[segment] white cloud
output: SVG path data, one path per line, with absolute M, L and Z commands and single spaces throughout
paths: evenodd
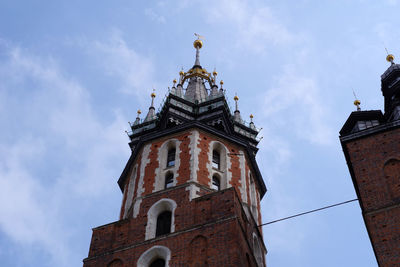
M 239 45 L 250 49 L 256 53 L 265 52 L 268 46 L 275 45 L 286 44 L 294 40 L 294 36 L 279 20 L 274 14 L 271 8 L 265 5 L 257 6 L 253 6 L 248 2 L 240 0 L 223 0 L 212 4 L 212 8 L 209 9 L 208 18 L 213 24 L 215 20 L 221 23 L 229 23 L 230 27 L 234 28 L 231 34 L 235 34 L 232 39 L 236 41 Z
M 123 134 L 127 121 L 116 109 L 114 118 L 110 121 L 104 121 L 96 115 L 90 101 L 90 92 L 72 78 L 68 78 L 52 59 L 45 59 L 35 56 L 17 47 L 1 44 L 5 55 L 0 61 L 0 78 L 3 82 L 0 87 L 0 92 L 7 115 L 0 115 L 1 124 L 10 126 L 6 130 L 14 133 L 9 135 L 5 132 L 0 133 L 7 137 L 14 136 L 13 140 L 3 138 L 0 145 L 0 188 L 0 229 L 10 238 L 28 250 L 32 247 L 43 249 L 51 256 L 47 264 L 59 266 L 74 266 L 80 264 L 86 250 L 77 255 L 74 251 L 78 244 L 71 245 L 71 237 L 78 231 L 66 223 L 72 218 L 65 218 L 68 212 L 74 211 L 76 224 L 83 225 L 79 214 L 85 214 L 84 202 L 89 200 L 109 196 L 112 190 L 110 184 L 115 185 L 115 178 L 121 167 L 114 163 L 125 160 L 128 156 L 127 138 Z
M 152 20 L 163 24 L 166 23 L 166 20 L 164 16 L 162 15 L 157 14 L 154 10 L 150 8 L 146 8 L 144 14 L 145 12 L 145 15 L 149 17 Z M 161 3 L 160 6 L 162 6 Z
M 304 76 L 296 72 L 298 68 L 293 65 L 288 65 L 277 80 L 276 84 L 265 93 L 263 104 L 262 102 L 264 116 L 274 121 L 278 124 L 282 124 L 285 129 L 296 132 L 295 133 L 300 137 L 316 144 L 332 144 L 336 138 L 334 132 L 328 125 L 328 114 L 325 108 L 323 100 L 319 94 L 319 90 L 317 82 L 311 77 Z
M 143 91 L 148 92 L 151 88 L 148 86 L 154 86 L 154 76 L 155 68 L 153 62 L 150 58 L 143 56 L 130 47 L 122 37 L 119 31 L 114 30 L 108 41 L 104 41 L 84 42 L 87 50 L 88 51 L 93 54 L 98 61 L 98 65 L 105 69 L 106 73 L 114 77 L 116 81 L 122 81 L 122 86 L 121 88 L 122 92 L 139 96 L 143 95 Z

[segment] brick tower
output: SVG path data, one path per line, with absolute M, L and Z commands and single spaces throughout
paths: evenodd
M 382 92 L 384 97 L 384 115 L 380 110 L 360 111 L 360 102 L 356 100 L 357 111 L 352 112 L 340 132 L 340 139 L 351 176 L 358 197 L 364 220 L 379 266 L 384 267 L 400 266 L 400 65 L 393 63 L 393 55 L 388 55 L 387 59 L 391 64 L 381 77 Z
M 174 81 L 160 111 L 156 113 L 154 106 L 155 93 L 151 93 L 152 103 L 144 120 L 139 119 L 140 111 L 128 134 L 132 153 L 118 181 L 123 197 L 119 220 L 109 224 L 94 228 L 88 257 L 84 261 L 84 267 L 115 266 L 132 266 L 145 267 L 168 266 L 265 266 L 266 249 L 263 240 L 261 230 L 257 225 L 261 224 L 260 200 L 267 191 L 255 159 L 258 141 L 257 137 L 258 131 L 252 121 L 248 124 L 242 120 L 238 106 L 238 97 L 235 95 L 236 108 L 232 115 L 226 101 L 222 81 L 217 85 L 217 72 L 209 73 L 200 65 L 199 52 L 203 44 L 198 38 L 194 43 L 196 58 L 194 66 L 186 72 L 181 71 L 179 81 Z

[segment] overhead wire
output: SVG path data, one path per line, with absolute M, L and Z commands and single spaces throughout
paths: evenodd
M 334 207 L 346 204 L 358 200 L 357 198 L 355 199 L 349 200 L 338 203 L 331 205 L 308 211 L 297 214 L 290 216 L 282 218 L 265 223 L 258 225 L 258 227 L 260 227 L 271 224 L 286 220 L 301 216 L 311 213 Z

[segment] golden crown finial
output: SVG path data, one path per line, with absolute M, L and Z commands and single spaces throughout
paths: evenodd
M 155 92 L 152 92 L 151 95 L 152 98 L 155 98 L 156 96 Z
M 250 114 L 250 118 L 253 119 L 254 118 L 253 114 Z
M 218 73 L 214 68 L 213 74 L 212 72 L 213 76 L 217 76 L 218 74 Z
M 194 48 L 199 49 L 201 49 L 203 45 L 203 42 L 201 40 L 197 39 L 198 40 L 195 40 L 193 44 Z
M 137 114 L 140 115 L 142 113 L 140 109 L 138 111 L 137 109 Z
M 174 85 L 177 81 L 175 78 L 173 81 Z
M 360 101 L 356 99 L 353 103 L 355 106 L 358 106 L 362 103 Z
M 220 83 L 221 87 L 224 83 L 223 80 L 221 80 Z
M 386 58 L 387 61 L 393 64 L 394 60 L 394 55 L 390 54 L 388 54 Z
M 196 33 L 193 34 L 198 38 L 194 41 L 194 43 L 193 44 L 196 49 L 201 49 L 203 45 L 203 43 L 201 39 L 204 39 L 204 37 Z
M 239 98 L 236 94 L 234 97 L 235 102 L 236 101 L 240 100 L 239 99 Z

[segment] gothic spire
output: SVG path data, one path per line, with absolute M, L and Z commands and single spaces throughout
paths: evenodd
M 150 105 L 149 110 L 144 121 L 145 122 L 150 121 L 155 118 L 155 114 L 154 99 L 156 96 L 155 91 L 154 93 L 154 88 L 153 91 L 151 94 L 152 101 L 151 102 L 151 107 Z
M 186 87 L 185 99 L 195 102 L 202 102 L 206 100 L 208 96 L 205 85 L 204 79 L 211 80 L 206 70 L 201 67 L 199 59 L 199 50 L 202 48 L 203 44 L 202 40 L 200 40 L 201 36 L 197 34 L 194 34 L 199 38 L 194 41 L 193 45 L 196 50 L 196 58 L 194 66 L 186 73 L 182 77 L 182 84 L 187 78 L 189 81 L 187 89 Z
M 196 50 L 196 57 L 195 62 L 193 68 L 198 67 L 202 68 L 201 67 L 199 59 L 199 52 L 203 45 L 201 38 L 204 38 L 195 32 L 195 36 L 197 36 L 197 38 L 194 42 L 193 44 Z
M 239 109 L 238 108 L 238 101 L 239 99 L 237 95 L 234 96 L 235 104 L 234 119 L 235 121 L 240 122 L 242 121 Z
M 137 116 L 135 121 L 133 125 L 137 125 L 140 124 L 140 117 L 141 111 L 140 108 L 137 112 Z

